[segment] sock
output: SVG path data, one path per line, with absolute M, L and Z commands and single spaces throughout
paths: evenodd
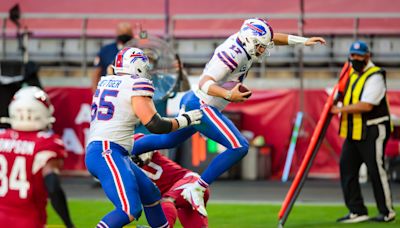
M 160 203 L 155 204 L 157 205 L 151 206 L 145 206 L 143 207 L 145 212 L 146 218 L 150 226 L 154 228 L 154 227 L 165 228 L 169 227 L 168 221 L 167 220 L 163 212 L 163 210 Z
M 168 134 L 150 134 L 144 136 L 138 140 L 136 140 L 131 154 L 135 155 L 139 155 L 146 152 L 156 150 L 173 148 L 177 146 L 187 139 L 191 137 L 197 130 L 193 127 L 190 127 L 175 131 Z
M 174 228 L 173 227 L 176 221 L 178 214 L 177 215 L 177 210 L 174 203 L 170 201 L 166 201 L 161 203 L 162 210 L 163 210 L 167 220 L 170 226 L 170 228 Z
M 98 228 L 102 228 L 111 227 L 109 228 L 116 227 L 122 227 L 125 225 L 129 224 L 130 222 L 128 215 L 120 209 L 114 209 L 116 210 L 112 211 L 105 216 L 103 218 L 97 225 L 96 227 Z
M 232 149 L 228 149 L 214 158 L 203 173 L 202 172 L 201 178 L 205 183 L 210 184 L 226 171 L 228 170 L 239 161 L 247 154 L 248 148 L 246 147 L 242 147 L 240 148 Z

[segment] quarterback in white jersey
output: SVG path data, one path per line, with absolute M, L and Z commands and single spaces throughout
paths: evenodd
M 243 82 L 253 62 L 253 60 L 249 54 L 243 49 L 243 46 L 238 37 L 237 33 L 228 38 L 220 45 L 216 49 L 213 56 L 206 66 L 203 72 L 202 76 L 208 75 L 212 75 L 214 80 L 216 84 L 220 86 L 228 81 L 234 81 Z M 204 91 L 200 89 L 196 88 L 195 91 L 197 96 L 207 104 L 217 108 L 222 111 L 230 101 L 222 97 L 214 96 L 208 94 Z
M 137 155 L 141 153 L 158 149 L 170 148 L 185 140 L 197 131 L 227 148 L 226 150 L 215 157 L 196 183 L 189 185 L 182 192 L 183 197 L 189 201 L 195 210 L 204 215 L 208 215 L 204 206 L 203 194 L 206 188 L 223 173 L 228 170 L 239 161 L 247 154 L 249 145 L 247 140 L 242 136 L 240 132 L 230 120 L 220 112 L 230 102 L 242 102 L 248 99 L 251 92 L 240 92 L 239 89 L 240 84 L 245 78 L 253 62 L 261 59 L 268 54 L 268 49 L 275 45 L 291 45 L 298 44 L 308 46 L 318 43 L 325 44 L 325 39 L 318 37 L 307 38 L 279 33 L 274 34 L 272 28 L 266 20 L 258 18 L 245 20 L 238 33 L 234 34 L 217 47 L 211 59 L 205 68 L 201 76 L 198 88 L 185 94 L 181 101 L 181 106 L 189 110 L 201 108 L 204 114 L 200 124 L 171 133 L 167 135 L 147 135 L 137 141 L 137 147 L 133 149 L 133 153 Z M 222 85 L 228 81 L 234 81 L 239 82 L 233 89 L 229 90 L 225 89 Z M 157 141 L 162 143 L 155 144 L 151 142 Z
M 133 146 L 133 134 L 135 124 L 140 120 L 151 133 L 168 133 L 200 122 L 203 113 L 199 110 L 194 110 L 182 113 L 175 118 L 163 118 L 156 112 L 152 98 L 154 90 L 149 73 L 149 61 L 141 49 L 128 47 L 121 50 L 116 56 L 114 68 L 116 75 L 104 76 L 99 82 L 93 98 L 90 130 L 85 161 L 89 172 L 99 180 L 107 196 L 117 208 L 108 214 L 98 223 L 97 227 L 121 227 L 140 217 L 143 207 L 146 212 L 147 220 L 152 227 L 168 227 L 168 223 L 163 213 L 159 202 L 161 198 L 160 192 L 141 170 L 130 160 L 129 155 Z

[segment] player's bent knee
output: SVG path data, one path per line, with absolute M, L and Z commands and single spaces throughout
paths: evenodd
M 161 194 L 158 188 L 153 185 L 151 189 L 147 189 L 147 194 L 142 194 L 141 198 L 143 205 L 151 205 L 160 201 L 161 199 Z
M 249 144 L 247 140 L 244 140 L 241 142 L 241 146 L 234 149 L 233 149 L 238 156 L 243 157 L 247 155 L 249 148 Z
M 135 207 L 131 209 L 129 214 L 127 214 L 129 218 L 129 219 L 131 222 L 135 220 L 138 220 L 140 217 L 142 213 L 142 209 L 140 204 L 139 206 L 135 206 Z

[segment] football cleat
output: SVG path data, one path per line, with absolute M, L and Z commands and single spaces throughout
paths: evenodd
M 391 213 L 390 211 L 388 215 L 379 214 L 378 216 L 377 216 L 370 219 L 370 221 L 377 222 L 391 222 L 395 220 L 396 214 L 396 213 L 392 211 Z
M 186 184 L 181 193 L 182 197 L 192 205 L 193 210 L 197 211 L 204 216 L 207 216 L 207 212 L 204 203 L 204 193 L 205 189 L 193 183 L 194 184 Z
M 349 214 L 341 218 L 337 219 L 337 222 L 342 223 L 357 223 L 364 222 L 368 220 L 369 220 L 369 218 L 367 214 L 363 214 L 361 215 L 353 213 L 349 213 Z

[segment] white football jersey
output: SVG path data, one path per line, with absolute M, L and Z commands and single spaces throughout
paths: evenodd
M 253 62 L 249 54 L 245 50 L 237 37 L 237 34 L 234 34 L 227 39 L 220 45 L 215 49 L 213 56 L 206 66 L 202 74 L 202 78 L 204 75 L 211 76 L 215 80 L 218 85 L 222 85 L 224 83 L 228 81 L 236 81 L 241 82 L 245 79 L 250 68 Z M 207 104 L 214 107 L 218 108 L 220 110 L 224 109 L 229 102 L 222 98 L 208 95 L 199 88 L 195 88 L 195 92 L 198 97 Z
M 151 80 L 128 75 L 120 76 L 108 75 L 103 77 L 102 77 L 98 84 L 97 88 L 93 97 L 91 118 L 90 131 L 87 143 L 94 141 L 98 141 L 107 140 L 119 144 L 129 152 L 131 151 L 133 144 L 133 136 L 135 124 L 139 121 L 133 110 L 131 103 L 131 96 L 145 96 L 152 97 L 154 93 L 154 88 Z

